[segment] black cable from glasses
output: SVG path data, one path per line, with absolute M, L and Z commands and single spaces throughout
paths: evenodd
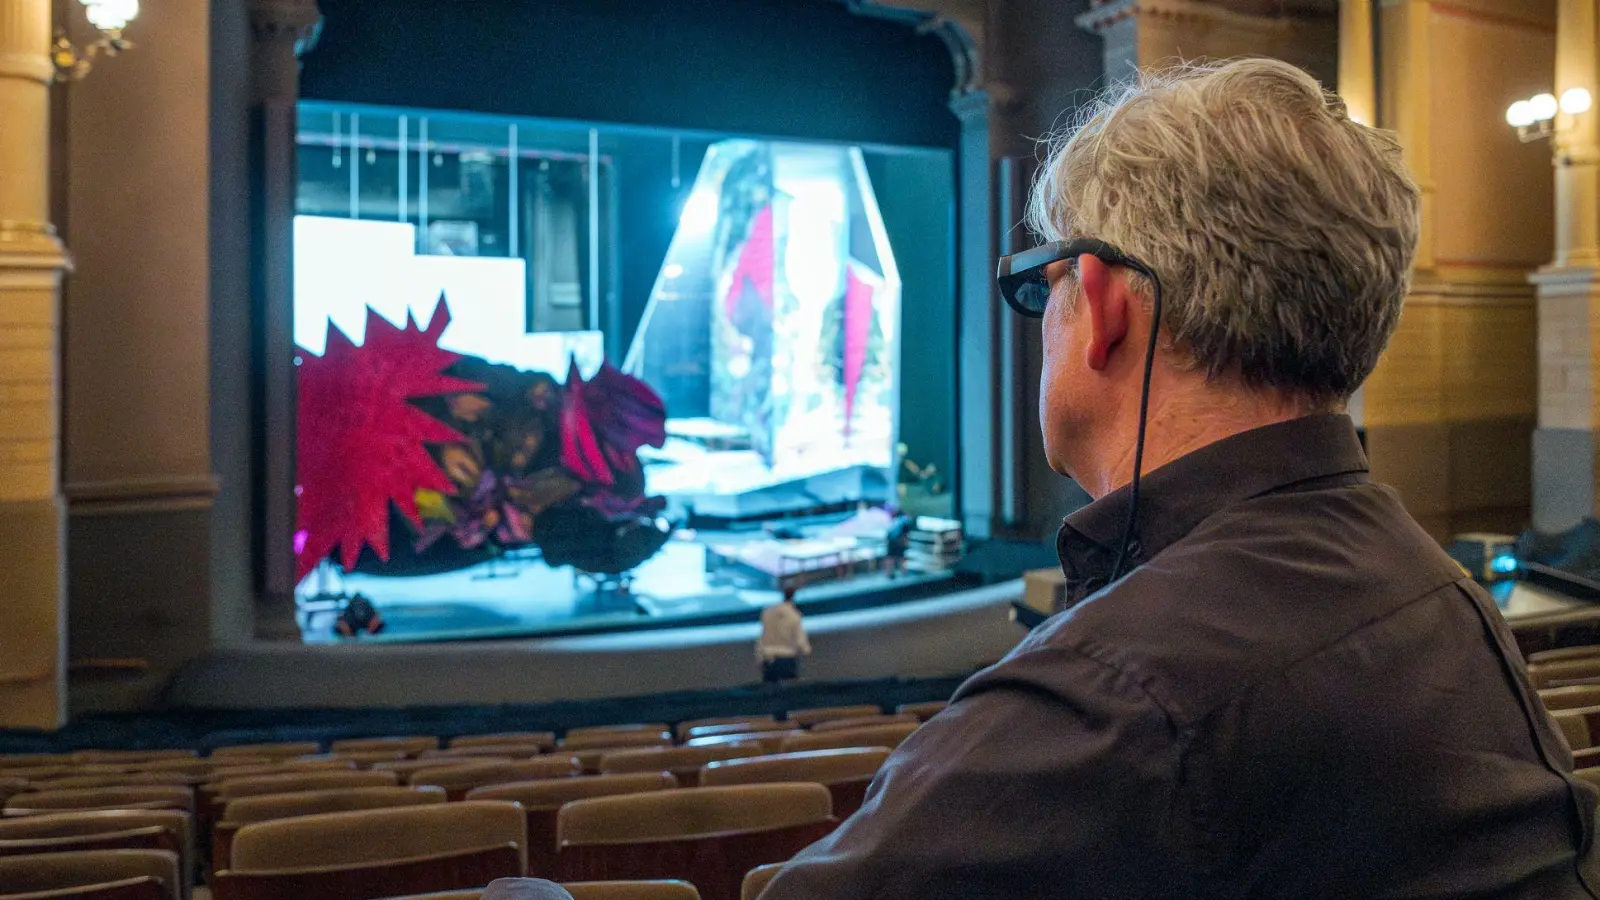
M 1124 255 L 1118 262 L 1142 275 L 1150 281 L 1153 295 L 1152 320 L 1148 338 L 1142 380 L 1133 472 L 1130 487 L 1130 503 L 1122 537 L 1108 583 L 1113 583 L 1121 577 L 1127 560 L 1130 545 L 1135 540 L 1143 460 L 1152 377 L 1162 310 L 1162 295 L 1160 281 L 1148 267 Z

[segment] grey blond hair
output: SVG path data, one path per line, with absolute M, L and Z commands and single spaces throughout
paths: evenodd
M 1251 387 L 1277 389 L 1326 408 L 1341 404 L 1371 373 L 1397 323 L 1419 232 L 1419 190 L 1403 166 L 1395 135 L 1353 122 L 1339 97 L 1324 91 L 1313 77 L 1288 63 L 1267 59 L 1245 59 L 1148 73 L 1098 98 L 1074 126 L 1054 136 L 1029 202 L 1027 225 L 1046 240 L 1096 237 L 1147 263 L 1162 281 L 1164 326 L 1181 361 L 1216 378 L 1238 377 Z

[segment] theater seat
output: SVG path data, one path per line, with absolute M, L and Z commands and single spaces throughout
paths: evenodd
M 743 881 L 741 889 L 741 900 L 757 900 L 775 875 L 782 869 L 784 864 L 777 863 L 760 866 L 750 871 Z
M 881 715 L 832 720 L 817 723 L 810 729 L 812 733 L 819 733 L 854 728 L 876 727 L 881 725 L 920 724 L 922 720 L 915 715 L 905 714 Z
M 633 879 L 681 879 L 696 885 L 706 900 L 737 900 L 744 875 L 757 865 L 785 861 L 832 829 L 831 796 L 821 784 L 761 784 L 686 789 L 579 800 L 563 806 L 558 816 L 558 869 L 562 881 Z
M 188 787 L 193 783 L 194 778 L 181 772 L 126 772 L 128 773 L 75 776 L 65 776 L 35 783 L 35 787 L 40 790 L 57 790 L 161 785 Z
M 216 870 L 230 867 L 233 838 L 240 828 L 255 823 L 302 816 L 370 809 L 380 809 L 446 803 L 446 794 L 441 788 L 413 788 L 390 786 L 321 790 L 242 797 L 228 803 L 224 819 L 216 824 L 212 833 L 212 865 Z
M 53 898 L 92 898 L 96 900 L 180 900 L 181 883 L 178 856 L 170 851 L 152 850 L 97 850 L 91 851 L 0 858 L 0 891 L 0 897 L 43 895 Z
M 783 752 L 854 747 L 882 747 L 892 749 L 898 746 L 920 726 L 908 723 L 865 727 L 795 735 L 785 739 L 781 746 Z
M 544 755 L 549 749 L 540 744 L 529 743 L 513 744 L 485 744 L 461 746 L 424 751 L 416 757 L 420 760 L 432 759 L 438 761 L 461 760 L 465 761 L 483 757 L 494 757 L 514 759 L 527 759 Z
M 239 829 L 234 838 L 231 868 L 215 874 L 214 900 L 270 900 L 321 897 L 358 900 L 479 887 L 497 878 L 521 876 L 525 870 L 526 826 L 522 810 L 515 803 L 477 801 L 314 815 L 250 824 Z
M 577 737 L 583 739 L 598 735 L 630 734 L 635 733 L 656 733 L 665 732 L 670 730 L 665 723 L 629 723 L 607 725 L 578 727 L 569 729 L 566 733 L 567 738 Z
M 570 882 L 561 885 L 576 900 L 701 900 L 701 893 L 692 885 L 682 880 L 638 880 L 632 881 Z
M 949 706 L 947 701 L 931 701 L 927 702 L 902 704 L 896 708 L 896 713 L 915 715 L 922 721 L 926 721 Z
M 164 850 L 177 854 L 182 886 L 186 892 L 195 869 L 196 858 L 193 819 L 188 813 L 180 810 L 89 810 L 0 818 L 0 856 L 93 850 L 126 849 Z
M 35 791 L 16 795 L 6 801 L 5 810 L 9 816 L 26 811 L 60 811 L 78 809 L 178 809 L 190 812 L 194 810 L 194 793 L 187 787 L 157 786 L 93 788 Z
M 855 718 L 882 714 L 882 707 L 870 704 L 861 705 L 822 707 L 790 711 L 786 717 L 788 721 L 801 727 L 810 727 L 820 722 L 841 719 Z
M 716 734 L 690 738 L 685 746 L 701 746 L 721 744 L 754 742 L 760 746 L 764 753 L 776 753 L 781 751 L 783 741 L 792 736 L 807 733 L 798 729 L 789 729 L 776 731 L 727 734 Z
M 214 785 L 218 804 L 225 805 L 233 800 L 244 797 L 309 791 L 391 786 L 399 784 L 398 776 L 391 771 L 340 771 L 292 772 L 227 779 Z
M 769 731 L 780 728 L 779 724 L 772 722 L 740 722 L 697 726 L 679 734 L 679 741 L 685 743 L 697 738 L 731 735 Z
M 567 803 L 579 799 L 666 790 L 679 786 L 671 773 L 652 772 L 523 781 L 475 788 L 466 794 L 466 800 L 495 800 L 516 802 L 523 807 L 527 819 L 529 873 L 539 877 L 549 877 L 555 873 L 559 809 Z
M 379 763 L 372 767 L 372 771 L 385 771 L 395 773 L 401 783 L 408 783 L 416 772 L 431 769 L 437 769 L 444 765 L 438 758 L 418 758 Z M 470 762 L 478 764 L 498 763 L 509 764 L 516 761 L 509 757 L 498 756 L 494 757 L 474 757 Z
M 603 731 L 579 734 L 570 734 L 559 743 L 560 750 L 572 752 L 591 750 L 609 750 L 651 746 L 671 746 L 673 742 L 671 734 L 664 729 L 659 731 L 640 730 L 616 731 Z
M 452 801 L 463 799 L 470 790 L 488 785 L 577 776 L 581 771 L 578 758 L 568 755 L 555 755 L 520 761 L 455 764 L 417 770 L 410 777 L 410 784 L 436 786 L 445 790 Z
M 1560 729 L 1572 750 L 1576 751 L 1594 746 L 1594 738 L 1597 730 L 1600 730 L 1600 706 L 1571 709 L 1561 709 L 1552 711 L 1550 715 Z
M 763 753 L 761 745 L 750 742 L 695 746 L 651 748 L 618 751 L 604 755 L 599 762 L 599 770 L 605 774 L 615 774 L 637 772 L 671 772 L 682 786 L 689 787 L 697 786 L 701 767 L 713 761 L 758 756 Z
M 192 759 L 198 757 L 198 752 L 191 749 L 141 750 L 107 750 L 88 749 L 73 752 L 70 757 L 73 762 L 99 763 L 135 763 L 171 759 Z
M 273 762 L 272 758 L 262 757 L 239 756 L 237 757 L 157 760 L 138 764 L 128 770 L 132 772 L 145 773 L 169 773 L 185 775 L 197 780 L 206 780 L 215 772 L 222 769 L 251 765 L 264 765 Z
M 889 755 L 889 751 L 882 748 L 843 748 L 799 752 L 710 763 L 702 769 L 699 783 L 704 786 L 788 782 L 810 782 L 826 785 L 833 799 L 833 814 L 841 821 L 859 809 L 870 783 Z
M 1600 705 L 1600 685 L 1577 685 L 1565 687 L 1547 689 L 1536 692 L 1547 710 L 1570 709 Z
M 551 732 L 506 732 L 477 735 L 467 735 L 455 737 L 448 742 L 449 748 L 463 748 L 487 745 L 512 745 L 531 744 L 542 747 L 546 750 L 553 749 L 556 743 L 555 735 Z
M 361 769 L 369 769 L 380 763 L 402 761 L 410 758 L 405 752 L 392 750 L 376 750 L 374 751 L 346 751 L 339 753 L 309 755 L 295 758 L 295 762 L 322 761 L 336 761 L 346 763 L 352 768 Z
M 679 741 L 687 740 L 696 729 L 730 725 L 741 726 L 753 726 L 748 730 L 773 730 L 776 726 L 775 717 L 766 714 L 713 717 L 690 720 L 678 723 L 676 731 Z
M 336 740 L 329 745 L 331 753 L 379 751 L 401 752 L 413 756 L 425 750 L 438 748 L 439 744 L 437 737 L 427 736 L 389 736 L 385 737 L 360 738 Z
M 286 759 L 319 753 L 320 745 L 315 742 L 270 742 L 224 746 L 213 749 L 209 755 L 210 759 L 225 759 L 235 757 L 248 757 L 276 759 Z

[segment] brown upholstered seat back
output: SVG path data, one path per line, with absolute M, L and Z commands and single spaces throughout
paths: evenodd
M 784 740 L 792 736 L 806 733 L 798 729 L 784 730 L 703 736 L 690 738 L 686 746 L 702 746 L 733 743 L 757 743 L 766 754 L 780 752 Z
M 255 872 L 362 864 L 432 856 L 481 848 L 514 845 L 522 855 L 525 869 L 526 823 L 523 810 L 513 802 L 474 801 L 312 815 L 257 823 L 240 828 L 232 842 L 232 869 L 239 872 Z
M 769 730 L 776 724 L 774 716 L 765 714 L 753 714 L 749 715 L 728 716 L 704 718 L 679 722 L 676 732 L 679 741 L 686 740 L 695 729 L 700 728 L 734 725 L 743 725 L 752 726 L 750 730 Z
M 358 810 L 416 806 L 444 803 L 446 799 L 444 791 L 438 788 L 416 788 L 392 786 L 320 790 L 241 797 L 228 803 L 222 824 L 243 825 L 292 817 Z
M 577 758 L 567 755 L 554 755 L 511 762 L 474 762 L 449 764 L 413 771 L 409 780 L 412 785 L 435 785 L 450 791 L 465 790 L 486 785 L 542 779 L 569 777 L 580 772 Z
M 744 878 L 741 893 L 741 900 L 757 900 L 775 875 L 783 868 L 784 863 L 775 863 L 757 867 L 751 870 Z
M 28 792 L 11 797 L 6 803 L 5 810 L 67 810 L 72 809 L 161 808 L 194 811 L 194 793 L 185 786 L 144 786 L 70 789 Z
M 373 750 L 371 751 L 345 751 L 338 753 L 317 754 L 294 758 L 296 762 L 333 761 L 345 764 L 352 768 L 368 769 L 380 763 L 405 760 L 410 758 L 405 752 L 392 750 Z
M 761 746 L 753 742 L 731 743 L 694 746 L 631 749 L 608 753 L 601 758 L 599 767 L 603 773 L 653 772 L 687 769 L 697 770 L 702 766 L 713 761 L 758 756 L 763 752 Z
M 1576 685 L 1564 687 L 1547 689 L 1537 692 L 1540 700 L 1548 710 L 1579 708 L 1600 705 L 1600 685 Z
M 35 787 L 40 790 L 54 790 L 162 785 L 188 787 L 193 781 L 192 777 L 180 772 L 129 772 L 125 773 L 59 777 L 36 783 Z
M 897 714 L 895 715 L 880 715 L 831 720 L 817 723 L 810 729 L 814 733 L 825 733 L 829 731 L 899 724 L 920 724 L 921 720 L 917 716 L 908 714 Z
M 428 749 L 436 749 L 439 745 L 438 738 L 430 736 L 390 736 L 384 737 L 359 738 L 336 740 L 331 743 L 330 750 L 334 753 L 376 751 L 396 751 L 414 755 Z
M 1566 738 L 1571 749 L 1575 751 L 1594 746 L 1597 727 L 1600 723 L 1600 706 L 1571 709 L 1554 710 L 1550 714 Z
M 604 734 L 641 733 L 657 733 L 670 730 L 667 724 L 656 722 L 652 723 L 631 723 L 576 727 L 567 730 L 566 737 L 585 737 Z
M 669 746 L 673 743 L 671 735 L 664 728 L 660 731 L 638 730 L 610 730 L 569 734 L 559 745 L 561 749 L 568 751 L 603 749 L 618 749 L 653 746 Z
M 578 800 L 561 807 L 558 825 L 558 840 L 561 847 L 598 844 L 622 844 L 733 832 L 772 829 L 828 821 L 832 816 L 831 794 L 821 784 L 761 784 L 683 789 Z
M 902 704 L 895 709 L 897 713 L 916 715 L 923 722 L 945 709 L 948 705 L 948 701 L 931 701 L 927 702 Z
M 0 818 L 0 841 L 78 837 L 120 833 L 155 827 L 170 834 L 170 842 L 163 840 L 158 845 L 173 849 L 179 854 L 181 873 L 186 876 L 192 872 L 195 859 L 195 841 L 193 817 L 185 811 L 169 809 L 149 810 L 84 810 Z
M 444 765 L 438 758 L 421 758 L 379 763 L 372 767 L 373 771 L 385 771 L 394 772 L 402 783 L 409 783 L 415 772 L 430 769 L 436 769 Z M 474 757 L 472 763 L 510 763 L 514 761 L 509 757 L 497 756 L 495 757 Z
M 178 856 L 170 851 L 150 850 L 97 850 L 72 853 L 56 853 L 0 858 L 0 886 L 9 893 L 31 893 L 109 883 L 144 877 L 160 880 L 174 900 L 179 896 L 181 882 Z
M 190 749 L 148 750 L 103 750 L 90 749 L 72 752 L 71 759 L 75 762 L 100 763 L 136 763 L 168 759 L 192 759 L 198 757 L 198 752 Z
M 561 885 L 577 900 L 700 900 L 701 895 L 695 887 L 687 882 L 674 880 L 656 880 L 652 881 L 614 881 L 568 882 Z
M 555 747 L 555 735 L 551 732 L 507 732 L 488 734 L 459 736 L 450 740 L 447 745 L 451 748 L 462 748 L 487 745 L 510 745 L 533 744 L 549 749 Z
M 848 780 L 870 779 L 889 756 L 889 750 L 877 747 L 865 748 L 835 748 L 729 760 L 709 763 L 702 769 L 700 783 L 704 786 L 784 782 L 813 782 L 826 785 Z
M 496 800 L 517 802 L 527 810 L 556 809 L 571 801 L 595 797 L 659 791 L 678 787 L 674 776 L 664 772 L 650 772 L 524 781 L 473 788 L 467 795 L 467 800 Z
M 498 757 L 514 759 L 526 759 L 542 755 L 547 752 L 547 748 L 540 744 L 528 743 L 479 744 L 423 751 L 416 759 L 423 760 L 455 760 L 468 761 L 483 757 Z
M 786 717 L 789 722 L 802 727 L 809 727 L 824 721 L 878 715 L 884 712 L 880 706 L 869 704 L 822 707 L 790 711 Z
M 370 787 L 393 786 L 400 782 L 395 772 L 373 771 L 341 771 L 295 772 L 228 779 L 216 784 L 216 795 L 224 802 L 243 797 L 296 792 Z
M 214 749 L 209 756 L 213 759 L 223 759 L 231 757 L 263 757 L 271 759 L 284 759 L 319 753 L 320 747 L 316 742 L 271 742 L 225 746 Z
M 893 749 L 911 735 L 919 726 L 910 723 L 855 728 L 796 735 L 785 738 L 781 746 L 784 753 L 807 750 L 854 747 L 882 747 Z
M 248 765 L 263 765 L 273 762 L 272 758 L 264 757 L 238 756 L 219 758 L 157 760 L 139 764 L 131 770 L 135 772 L 154 773 L 173 773 L 186 775 L 199 780 L 207 780 L 210 775 L 218 770 Z

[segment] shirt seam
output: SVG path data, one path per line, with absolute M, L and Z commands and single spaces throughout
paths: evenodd
M 1238 702 L 1259 689 L 1268 679 L 1280 676 L 1322 653 L 1406 610 L 1412 605 L 1425 600 L 1446 588 L 1460 587 L 1465 579 L 1453 577 L 1449 580 L 1436 584 L 1390 610 L 1358 624 L 1323 643 L 1253 679 L 1221 700 L 1187 718 L 1191 726 Z M 1099 656 L 1100 645 L 1082 640 L 1060 646 L 1124 676 L 1165 715 L 1178 733 L 1189 733 L 1190 727 L 1179 727 L 1180 719 L 1146 687 L 1146 683 L 1158 681 L 1153 674 L 1137 673 L 1122 665 Z

